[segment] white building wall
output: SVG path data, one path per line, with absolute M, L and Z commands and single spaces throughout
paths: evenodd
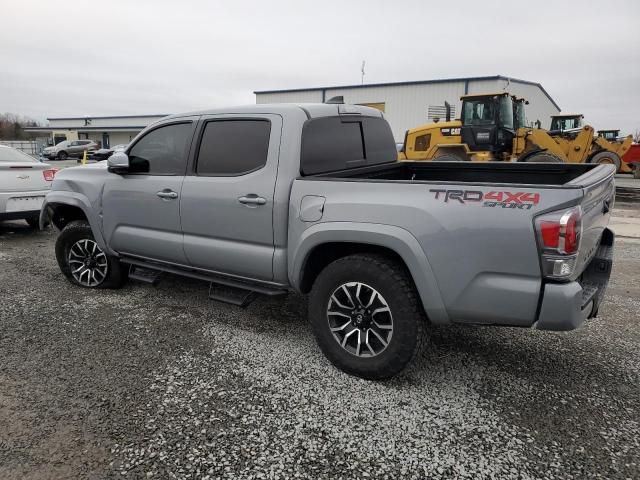
M 256 104 L 281 103 L 322 103 L 322 90 L 310 90 L 308 91 L 285 92 L 279 93 L 274 93 L 256 94 Z
M 326 99 L 340 95 L 344 96 L 345 102 L 353 104 L 362 103 L 385 103 L 385 117 L 391 126 L 395 139 L 399 142 L 403 141 L 406 130 L 429 122 L 427 114 L 429 105 L 444 105 L 445 100 L 454 105 L 459 103 L 458 99 L 464 92 L 464 82 L 444 82 L 442 83 L 354 88 L 348 89 L 326 89 Z M 459 105 L 456 109 L 456 115 L 459 110 Z

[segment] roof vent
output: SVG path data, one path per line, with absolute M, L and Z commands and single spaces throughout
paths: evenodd
M 324 102 L 327 104 L 344 104 L 344 97 L 342 96 L 335 96 Z

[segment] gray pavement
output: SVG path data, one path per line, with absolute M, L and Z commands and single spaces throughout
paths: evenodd
M 260 299 L 245 310 L 207 300 L 207 284 L 168 276 L 156 287 L 131 282 L 122 290 L 89 291 L 72 286 L 61 276 L 54 259 L 54 232 L 34 232 L 18 221 L 0 225 L 0 478 L 387 478 L 573 478 L 640 479 L 640 300 L 640 239 L 620 238 L 616 246 L 614 272 L 600 316 L 575 332 L 555 333 L 512 328 L 474 327 L 431 328 L 429 343 L 414 368 L 390 382 L 374 383 L 352 378 L 332 368 L 316 347 L 306 321 L 306 300 L 295 294 L 282 299 Z

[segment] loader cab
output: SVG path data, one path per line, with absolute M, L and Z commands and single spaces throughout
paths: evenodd
M 488 151 L 494 153 L 500 153 L 511 151 L 515 130 L 514 106 L 512 96 L 506 92 L 491 94 L 482 94 L 466 95 L 462 97 L 462 113 L 461 118 L 462 124 L 461 131 L 462 143 L 466 144 L 471 151 Z
M 620 135 L 620 131 L 621 130 L 618 129 L 614 130 L 598 130 L 598 137 L 601 137 L 610 142 L 614 142 L 617 141 Z
M 584 116 L 581 114 L 559 114 L 551 116 L 551 125 L 549 130 L 549 134 L 554 135 L 569 136 L 573 134 L 577 134 L 584 126 Z

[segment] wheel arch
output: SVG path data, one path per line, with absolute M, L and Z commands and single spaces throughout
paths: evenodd
M 438 324 L 448 324 L 449 320 L 436 280 L 426 255 L 415 237 L 405 229 L 389 225 L 337 222 L 317 224 L 305 231 L 297 243 L 290 248 L 289 276 L 292 287 L 303 293 L 308 293 L 319 273 L 330 263 L 351 254 L 362 253 L 378 254 L 397 261 L 404 267 L 415 285 L 423 306 L 424 310 L 431 322 Z
M 46 222 L 48 218 L 58 230 L 62 230 L 68 223 L 78 220 L 86 220 L 89 224 L 96 241 L 101 248 L 113 256 L 114 254 L 107 246 L 102 234 L 99 221 L 88 200 L 83 195 L 73 192 L 53 191 L 47 195 L 41 209 L 40 218 L 41 229 Z

